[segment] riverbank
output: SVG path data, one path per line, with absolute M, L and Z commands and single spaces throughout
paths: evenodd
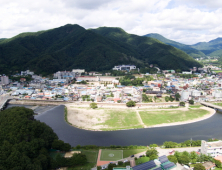
M 132 129 L 147 128 L 151 128 L 169 126 L 173 126 L 187 124 L 196 122 L 207 119 L 215 114 L 215 110 L 207 107 L 193 108 L 188 108 L 188 106 L 183 108 L 167 109 L 110 109 L 102 108 L 98 109 L 82 108 L 77 108 L 70 104 L 66 105 L 68 111 L 67 116 L 67 121 L 75 127 L 87 130 L 98 131 L 104 131 L 123 130 Z

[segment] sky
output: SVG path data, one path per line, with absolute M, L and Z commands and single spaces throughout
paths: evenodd
M 0 0 L 0 38 L 10 38 L 24 32 L 33 32 L 55 28 L 68 24 L 78 24 L 86 29 L 91 28 L 96 28 L 104 26 L 109 27 L 120 27 L 128 33 L 139 35 L 145 35 L 151 33 L 158 33 L 169 39 L 189 45 L 201 42 L 207 42 L 222 36 L 222 0 L 138 0 L 40 0 L 36 1 L 24 0 Z

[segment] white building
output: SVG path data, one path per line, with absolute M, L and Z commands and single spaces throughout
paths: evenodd
M 222 142 L 221 140 L 212 142 L 207 142 L 203 140 L 201 142 L 201 153 L 206 155 L 210 154 L 212 157 L 216 157 L 222 155 Z
M 85 72 L 85 69 L 73 69 L 72 72 L 80 74 Z
M 34 75 L 34 72 L 29 71 L 31 70 L 27 70 L 25 71 L 21 71 L 21 75 Z
M 186 90 L 182 91 L 181 96 L 181 101 L 188 101 L 189 100 L 190 92 L 188 91 L 184 91 Z
M 9 84 L 9 80 L 8 76 L 1 76 L 1 83 L 2 85 L 6 85 Z
M 136 69 L 136 66 L 134 65 L 117 65 L 119 66 L 114 66 L 113 70 L 118 70 L 116 71 L 125 70 L 129 70 Z

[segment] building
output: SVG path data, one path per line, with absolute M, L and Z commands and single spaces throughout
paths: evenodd
M 73 69 L 72 72 L 76 73 L 77 75 L 77 73 L 81 75 L 81 73 L 84 73 L 85 71 L 85 69 Z
M 1 83 L 2 85 L 6 85 L 9 84 L 9 80 L 8 76 L 1 76 Z
M 70 80 L 74 78 L 75 77 L 75 73 L 74 72 L 66 71 L 59 71 L 55 73 L 54 74 L 54 78 L 59 79 L 65 79 Z
M 201 153 L 206 155 L 210 154 L 212 157 L 216 157 L 222 155 L 222 142 L 220 139 L 219 141 L 207 142 L 204 140 L 202 140 L 201 143 Z
M 124 70 L 131 70 L 136 69 L 136 66 L 134 65 L 117 65 L 119 66 L 114 66 L 113 70 L 121 71 Z
M 21 75 L 34 75 L 34 72 L 29 71 L 31 70 L 27 70 L 25 71 L 21 71 Z

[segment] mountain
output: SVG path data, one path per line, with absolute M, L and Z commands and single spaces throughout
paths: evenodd
M 196 49 L 201 51 L 207 55 L 211 55 L 211 53 L 216 52 L 214 51 L 221 50 L 222 48 L 222 38 L 219 38 L 212 40 L 208 42 L 200 42 L 191 46 L 192 47 Z M 221 52 L 220 54 L 222 54 Z
M 150 37 L 157 39 L 162 42 L 169 45 L 173 46 L 183 51 L 194 58 L 206 57 L 205 56 L 205 54 L 199 50 L 191 47 L 188 45 L 183 44 L 172 40 L 168 39 L 163 36 L 159 34 L 153 33 L 149 34 L 143 36 Z
M 6 39 L 7 38 L 0 38 L 0 42 Z
M 191 57 L 184 52 L 170 45 L 165 44 L 160 41 L 153 38 L 143 36 L 139 36 L 131 34 L 126 33 L 125 31 L 120 28 L 101 27 L 96 29 L 90 29 L 96 33 L 101 35 L 107 38 L 109 38 L 117 43 L 127 44 L 129 45 L 137 51 L 140 55 L 139 59 L 153 64 L 157 64 L 160 68 L 165 69 L 175 69 L 187 70 L 191 67 L 195 66 L 199 67 L 202 65 L 196 61 Z
M 198 67 L 202 65 L 197 62 L 185 53 L 171 46 L 164 44 L 156 39 L 128 34 L 121 29 L 111 28 L 106 28 L 107 36 L 102 33 L 104 29 L 100 28 L 96 30 L 87 30 L 80 26 L 68 24 L 68 25 L 53 29 L 31 33 L 23 33 L 11 38 L 0 41 L 0 73 L 12 73 L 18 71 L 29 69 L 36 73 L 45 75 L 53 73 L 59 70 L 70 70 L 76 68 L 83 68 L 87 71 L 93 70 L 96 71 L 108 70 L 119 64 L 134 64 L 139 67 L 144 67 L 148 65 L 148 63 L 156 64 L 163 69 L 176 69 L 187 70 L 191 67 L 196 66 Z

